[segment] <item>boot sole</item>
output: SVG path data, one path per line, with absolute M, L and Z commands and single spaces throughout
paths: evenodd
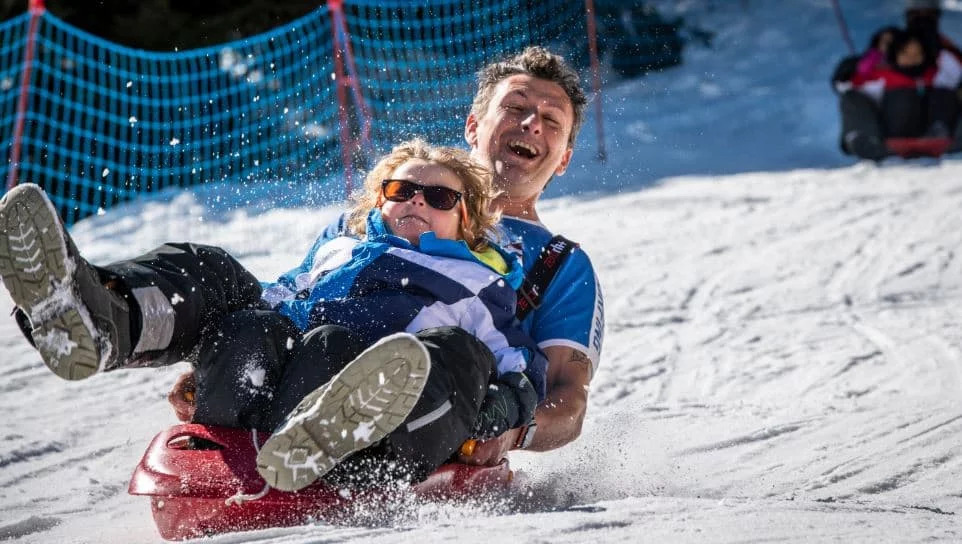
M 349 455 L 379 441 L 401 425 L 411 412 L 423 391 L 430 369 L 430 357 L 425 347 L 413 336 L 403 333 L 386 337 L 363 352 L 329 382 L 307 395 L 291 413 L 286 423 L 265 442 L 257 455 L 257 470 L 270 486 L 285 491 L 295 491 L 313 483 Z
M 97 346 L 92 320 L 71 287 L 74 267 L 68 256 L 61 225 L 55 209 L 39 187 L 31 184 L 22 184 L 9 191 L 0 202 L 0 275 L 15 304 L 29 316 L 33 325 L 32 336 L 44 362 L 56 375 L 68 380 L 81 380 L 100 370 L 100 351 Z

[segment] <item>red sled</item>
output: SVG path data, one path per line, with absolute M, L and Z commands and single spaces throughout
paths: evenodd
M 263 491 L 265 484 L 255 469 L 256 454 L 250 432 L 240 429 L 192 424 L 176 425 L 160 433 L 154 438 L 133 474 L 128 491 L 132 495 L 150 496 L 153 517 L 161 537 L 167 540 L 180 540 L 229 532 L 300 525 L 320 520 L 333 521 L 344 518 L 354 501 L 377 501 L 377 491 L 366 491 L 363 495 L 347 493 L 321 481 L 297 492 L 285 492 L 273 489 L 261 498 L 237 502 L 229 499 L 240 494 L 253 495 Z M 505 459 L 498 466 L 482 467 L 453 463 L 443 465 L 424 481 L 411 487 L 413 494 L 430 499 L 456 499 L 507 488 L 514 476 Z
M 886 146 L 891 152 L 904 158 L 935 157 L 939 157 L 948 151 L 952 144 L 952 139 L 948 138 L 890 138 L 886 140 Z

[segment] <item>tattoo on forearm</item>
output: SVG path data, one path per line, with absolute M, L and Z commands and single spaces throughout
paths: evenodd
M 577 351 L 573 351 L 571 358 L 570 357 L 569 362 L 576 363 L 589 368 L 591 367 L 591 362 L 587 355 L 581 352 Z

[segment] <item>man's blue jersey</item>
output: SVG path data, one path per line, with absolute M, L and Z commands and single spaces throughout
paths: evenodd
M 604 330 L 604 304 L 601 289 L 589 257 L 579 247 L 573 251 L 556 274 L 543 295 L 541 305 L 527 316 L 521 326 L 541 349 L 551 346 L 566 346 L 586 354 L 592 363 L 592 371 L 598 370 Z M 502 237 L 498 242 L 502 247 L 518 256 L 526 273 L 530 272 L 540 253 L 554 235 L 540 223 L 512 217 L 504 216 L 499 225 Z
M 585 252 L 578 248 L 570 254 L 556 274 L 542 298 L 542 305 L 530 313 L 522 323 L 522 330 L 528 334 L 541 349 L 551 346 L 566 346 L 586 354 L 592 364 L 592 372 L 596 371 L 599 363 L 604 330 L 604 305 L 600 286 L 589 258 Z M 501 239 L 496 241 L 504 248 L 518 257 L 526 274 L 530 272 L 540 253 L 554 235 L 541 223 L 505 216 L 499 224 Z M 343 214 L 339 219 L 328 226 L 320 235 L 308 255 L 313 255 L 321 245 L 335 238 L 345 235 L 347 214 Z

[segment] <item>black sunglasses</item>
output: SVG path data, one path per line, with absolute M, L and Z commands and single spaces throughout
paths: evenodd
M 382 195 L 388 200 L 395 202 L 405 202 L 413 198 L 417 192 L 421 192 L 427 204 L 433 208 L 445 211 L 453 209 L 462 198 L 462 193 L 444 186 L 426 186 L 406 179 L 384 179 L 382 183 Z

